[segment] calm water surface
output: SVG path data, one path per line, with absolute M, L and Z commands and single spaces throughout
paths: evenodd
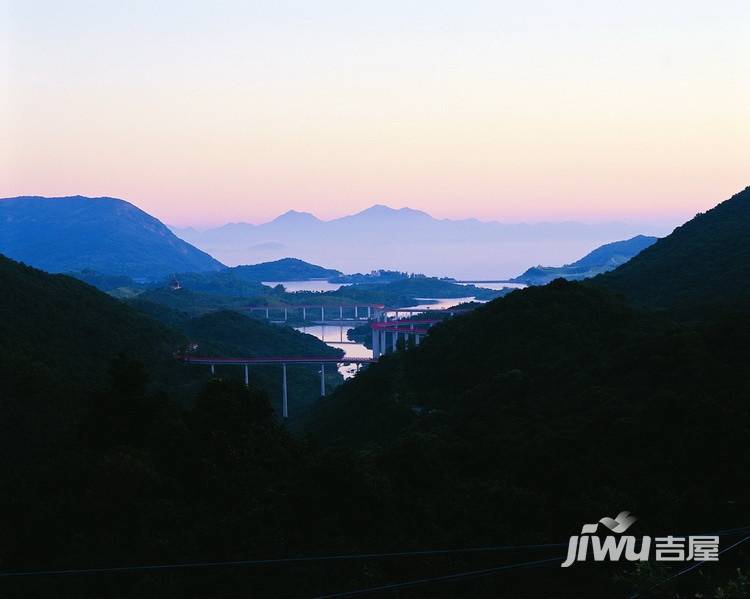
M 348 326 L 320 325 L 312 325 L 303 327 L 295 327 L 298 331 L 312 335 L 323 341 L 329 346 L 338 348 L 344 350 L 345 356 L 352 357 L 372 357 L 372 351 L 362 344 L 356 343 L 342 343 L 342 341 L 347 341 L 347 331 L 354 327 Z M 345 379 L 354 376 L 357 368 L 356 365 L 342 365 L 337 368 Z
M 372 351 L 360 343 L 341 343 L 347 341 L 347 331 L 353 328 L 352 326 L 324 325 L 311 325 L 303 327 L 294 327 L 299 331 L 312 335 L 323 341 L 330 346 L 342 349 L 347 357 L 372 357 Z M 414 308 L 427 310 L 448 308 L 463 302 L 478 301 L 472 296 L 456 298 L 416 298 L 423 302 Z M 349 378 L 356 373 L 356 366 L 350 365 L 341 365 L 338 370 L 344 378 Z
M 330 283 L 325 280 L 303 280 L 301 281 L 263 281 L 262 284 L 272 287 L 280 284 L 283 285 L 288 292 L 307 291 L 334 291 L 348 284 L 334 283 Z
M 459 284 L 466 285 L 474 285 L 478 287 L 495 290 L 500 290 L 504 288 L 509 288 L 516 289 L 525 288 L 527 285 L 520 283 L 498 282 L 480 282 L 464 281 Z
M 444 309 L 452 307 L 462 303 L 471 302 L 475 301 L 483 304 L 485 300 L 478 300 L 473 296 L 466 296 L 468 297 L 448 298 L 414 298 L 421 303 L 415 306 L 411 306 L 410 309 L 422 309 L 426 310 L 435 309 Z

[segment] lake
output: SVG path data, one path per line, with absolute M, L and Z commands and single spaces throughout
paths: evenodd
M 287 292 L 308 291 L 322 292 L 327 291 L 334 291 L 348 284 L 336 283 L 330 283 L 325 280 L 302 280 L 298 281 L 263 281 L 262 284 L 267 286 L 274 287 L 279 284 L 283 285 Z
M 452 307 L 462 303 L 475 302 L 484 303 L 485 300 L 478 300 L 473 296 L 465 296 L 467 297 L 449 298 L 413 298 L 422 303 L 415 306 L 410 306 L 409 309 L 422 309 L 426 310 L 444 309 Z
M 347 341 L 347 331 L 351 330 L 353 326 L 323 325 L 311 325 L 302 327 L 295 327 L 298 331 L 312 335 L 323 341 L 329 346 L 342 349 L 346 357 L 372 357 L 372 350 L 360 343 L 341 343 Z M 478 301 L 483 303 L 482 299 L 477 301 L 473 296 L 454 298 L 415 298 L 426 303 L 411 307 L 426 310 L 448 308 L 464 302 Z M 350 365 L 343 365 L 339 367 L 339 371 L 345 379 L 354 376 L 356 372 L 356 366 Z
M 335 291 L 352 283 L 331 283 L 325 280 L 297 280 L 293 281 L 263 281 L 262 284 L 272 287 L 282 284 L 288 292 L 307 291 L 315 291 L 319 292 L 328 291 Z M 471 284 L 488 289 L 499 290 L 503 288 L 524 288 L 524 284 L 493 281 L 485 283 L 481 282 L 461 281 L 460 284 L 467 285 Z
M 341 343 L 341 341 L 347 341 L 347 332 L 354 327 L 349 326 L 321 325 L 311 325 L 303 327 L 295 327 L 298 331 L 312 335 L 323 341 L 329 346 L 338 348 L 344 350 L 345 356 L 352 357 L 372 357 L 372 351 L 362 344 L 356 343 Z M 352 377 L 356 372 L 356 365 L 342 365 L 337 368 L 345 379 Z
M 467 285 L 473 285 L 487 289 L 500 290 L 504 288 L 520 289 L 526 287 L 526 285 L 521 283 L 515 283 L 496 281 L 490 281 L 486 282 L 478 281 L 462 281 L 458 284 Z

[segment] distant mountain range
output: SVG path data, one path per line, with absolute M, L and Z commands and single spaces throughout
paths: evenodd
M 344 272 L 367 272 L 378 269 L 420 272 L 435 276 L 450 276 L 461 279 L 507 279 L 532 264 L 548 264 L 566 260 L 571 261 L 602 244 L 640 234 L 665 235 L 672 229 L 652 225 L 619 223 L 588 224 L 573 222 L 510 224 L 493 221 L 436 219 L 424 212 L 407 208 L 395 209 L 382 205 L 376 205 L 355 214 L 326 221 L 306 212 L 290 211 L 264 224 L 233 223 L 204 231 L 172 228 L 177 235 L 230 265 L 254 263 L 295 256 L 309 262 L 328 265 Z
M 49 198 L 32 196 L 0 199 L 0 252 L 13 259 L 53 273 L 80 271 L 88 269 L 105 274 L 151 279 L 164 277 L 176 272 L 195 271 L 216 271 L 225 267 L 217 260 L 174 235 L 163 223 L 126 201 L 110 197 L 90 198 L 80 196 Z
M 367 272 L 379 268 L 472 280 L 506 279 L 531 263 L 544 264 L 555 260 L 574 259 L 596 246 L 627 234 L 649 232 L 649 228 L 619 223 L 593 225 L 571 222 L 524 224 L 438 219 L 418 210 L 377 205 L 356 214 L 325 222 L 306 212 L 290 211 L 263 225 L 236 223 L 202 232 L 191 229 L 174 229 L 181 239 L 155 218 L 122 199 L 74 196 L 57 198 L 27 197 L 0 199 L 0 253 L 49 272 L 86 273 L 83 279 L 102 282 L 101 277 L 126 276 L 141 282 L 160 280 L 173 274 L 217 272 L 227 267 L 211 256 L 238 267 L 231 273 L 244 281 L 330 278 L 345 272 Z M 336 267 L 329 269 L 315 266 L 320 263 Z
M 544 285 L 559 277 L 569 280 L 580 280 L 592 277 L 612 270 L 623 264 L 657 241 L 657 237 L 639 235 L 630 239 L 606 244 L 594 250 L 576 262 L 559 267 L 537 266 L 530 268 L 521 275 L 512 279 L 512 282 L 530 285 Z

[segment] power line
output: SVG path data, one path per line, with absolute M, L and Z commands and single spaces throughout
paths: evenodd
M 459 573 L 448 575 L 384 585 L 320 596 L 315 599 L 341 599 L 358 595 L 413 587 L 425 584 L 434 584 L 491 575 L 506 570 L 524 567 L 532 567 L 553 562 L 562 562 L 564 557 L 512 564 L 481 570 Z M 738 532 L 750 530 L 749 526 L 731 529 L 726 529 L 712 533 L 721 536 L 732 536 Z M 719 555 L 748 540 L 750 536 L 721 551 Z M 680 575 L 699 566 L 702 562 L 700 562 L 675 575 L 675 577 Z M 637 599 L 637 595 L 628 599 Z
M 565 557 L 557 557 L 547 559 L 511 564 L 487 569 L 458 573 L 447 575 L 384 585 L 319 596 L 315 599 L 341 599 L 358 595 L 401 589 L 428 584 L 433 584 L 488 576 L 502 571 L 520 568 L 539 566 L 554 562 L 562 562 Z
M 743 532 L 750 530 L 750 526 L 746 526 L 742 527 L 737 528 L 720 530 L 713 533 L 713 534 L 721 536 L 729 536 L 733 533 Z M 712 533 L 704 533 L 707 535 Z
M 443 555 L 497 552 L 519 550 L 538 550 L 552 548 L 567 547 L 567 543 L 548 543 L 546 544 L 504 545 L 496 546 L 424 550 L 381 553 L 347 554 L 315 556 L 302 556 L 283 558 L 244 560 L 185 562 L 166 564 L 153 564 L 126 566 L 117 566 L 93 568 L 6 571 L 0 571 L 0 578 L 43 576 L 77 575 L 123 573 L 200 568 L 248 566 L 280 565 L 297 563 L 378 559 L 438 556 Z M 729 536 L 750 530 L 750 525 L 741 528 L 727 529 L 706 534 L 714 534 L 722 536 Z M 734 545 L 721 552 L 731 549 Z
M 644 592 L 649 593 L 654 589 L 675 579 L 696 569 L 709 560 L 701 560 L 651 586 Z M 747 536 L 742 539 L 720 551 L 719 551 L 717 555 L 721 555 L 731 550 L 732 549 L 741 545 L 750 539 L 750 536 Z M 642 596 L 638 593 L 629 596 L 629 599 L 637 599 Z
M 270 565 L 279 565 L 304 562 L 379 559 L 407 557 L 419 557 L 486 552 L 495 552 L 515 550 L 532 550 L 565 547 L 565 543 L 550 544 L 511 545 L 429 550 L 383 553 L 350 554 L 317 556 L 302 556 L 286 558 L 247 560 L 191 562 L 164 564 L 159 564 L 72 569 L 42 570 L 0 572 L 0 578 L 34 576 L 78 575 L 108 573 L 129 573 L 133 572 L 178 569 L 243 566 Z

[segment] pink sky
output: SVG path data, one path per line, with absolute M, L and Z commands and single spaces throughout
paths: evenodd
M 750 82 L 746 70 L 750 47 L 750 9 L 746 2 L 725 2 L 720 13 L 701 2 L 552 2 L 476 2 L 469 8 L 450 2 L 353 4 L 335 1 L 320 3 L 227 2 L 212 8 L 203 2 L 154 3 L 10 2 L 0 21 L 0 107 L 0 195 L 107 195 L 125 198 L 170 224 L 207 226 L 232 221 L 262 222 L 288 209 L 307 210 L 325 219 L 355 212 L 375 203 L 419 208 L 439 217 L 474 217 L 504 221 L 577 220 L 680 220 L 708 208 L 750 184 Z

